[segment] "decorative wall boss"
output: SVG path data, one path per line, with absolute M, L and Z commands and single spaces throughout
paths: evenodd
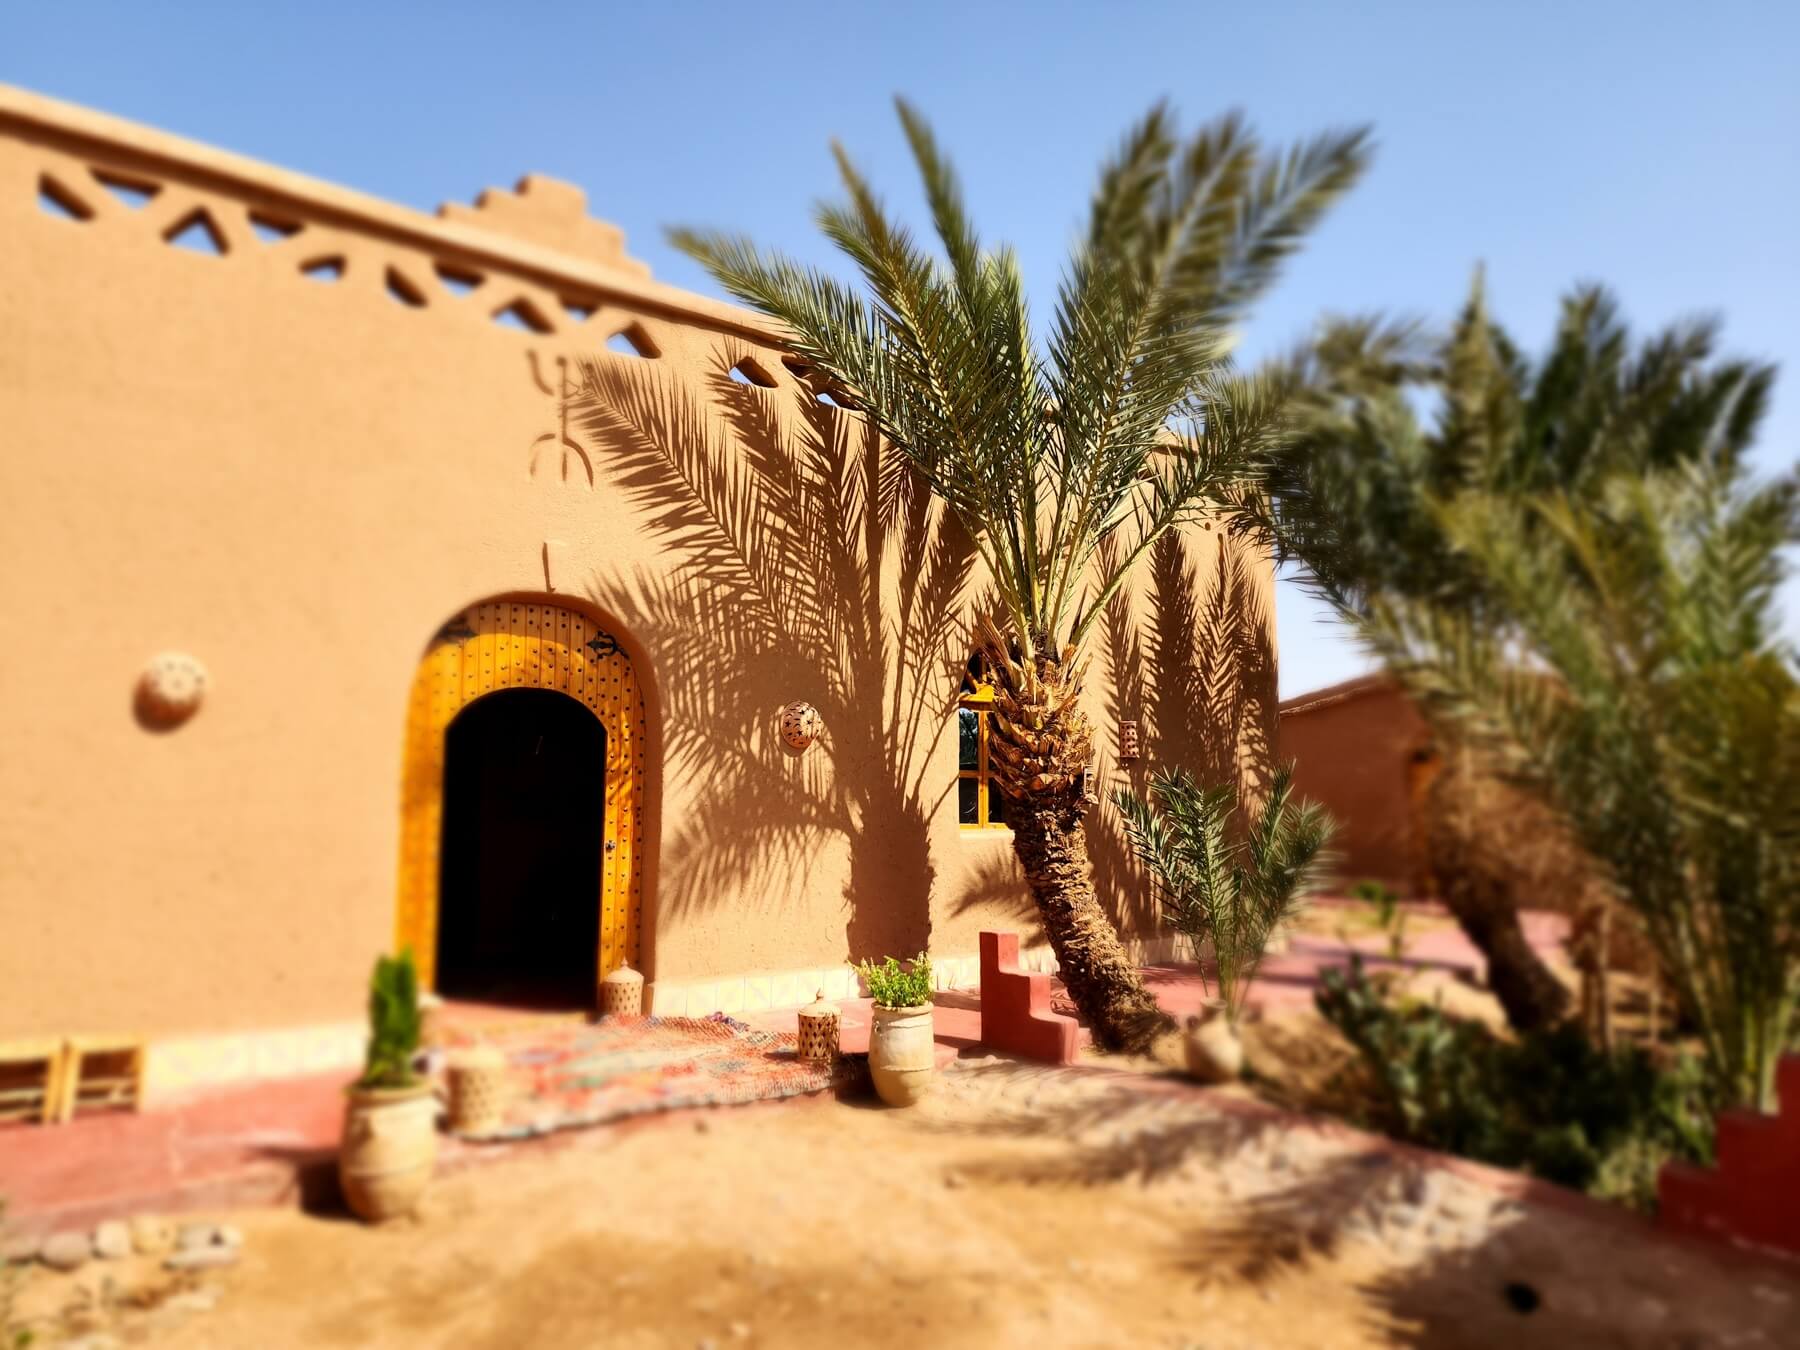
M 196 658 L 182 652 L 162 652 L 153 657 L 143 670 L 137 686 L 136 703 L 139 715 L 144 721 L 160 727 L 171 728 L 184 722 L 196 712 L 204 699 L 208 682 L 207 671 Z
M 1141 740 L 1140 723 L 1133 719 L 1124 719 L 1119 724 L 1119 763 L 1126 764 L 1136 762 L 1141 756 Z
M 546 591 L 553 594 L 558 591 L 560 581 L 566 580 L 568 547 L 562 540 L 547 539 L 542 542 L 541 559 Z
M 804 751 L 816 740 L 823 729 L 823 720 L 815 707 L 803 701 L 797 701 L 787 706 L 782 712 L 780 726 L 782 737 L 787 746 L 796 751 Z

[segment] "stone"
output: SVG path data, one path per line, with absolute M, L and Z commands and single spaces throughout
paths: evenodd
M 38 1259 L 43 1245 L 42 1235 L 32 1234 L 14 1234 L 6 1237 L 0 1245 L 0 1260 L 7 1264 L 28 1264 Z
M 78 1232 L 57 1232 L 43 1242 L 39 1257 L 46 1266 L 63 1271 L 73 1271 L 86 1264 L 92 1254 L 92 1245 L 87 1234 Z
M 164 1268 L 172 1270 L 190 1270 L 226 1267 L 236 1264 L 240 1255 L 239 1248 L 224 1246 L 216 1246 L 207 1248 L 194 1248 L 179 1250 L 165 1259 Z
M 176 1237 L 174 1226 L 167 1220 L 156 1216 L 140 1215 L 130 1220 L 130 1230 L 133 1249 L 140 1255 L 162 1255 L 174 1248 Z
M 131 1255 L 133 1250 L 133 1239 L 129 1225 L 122 1220 L 110 1220 L 100 1223 L 94 1230 L 92 1241 L 93 1254 L 97 1257 L 108 1260 L 121 1260 Z
M 200 1222 L 192 1222 L 181 1225 L 177 1234 L 176 1247 L 178 1251 L 194 1251 L 212 1246 L 215 1242 L 216 1226 L 210 1223 Z
M 60 1342 L 60 1350 L 121 1350 L 122 1343 L 118 1338 L 103 1332 L 91 1332 L 72 1339 Z
M 220 1224 L 215 1228 L 214 1244 L 239 1250 L 244 1244 L 244 1236 L 241 1229 L 229 1224 Z
M 199 1288 L 174 1295 L 164 1301 L 162 1307 L 189 1312 L 207 1312 L 215 1308 L 221 1296 L 221 1291 L 217 1286 L 207 1285 Z

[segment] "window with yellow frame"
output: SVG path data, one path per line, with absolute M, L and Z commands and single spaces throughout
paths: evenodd
M 981 658 L 977 656 L 969 662 L 968 673 L 964 678 L 956 712 L 958 735 L 958 817 L 960 827 L 966 830 L 1003 830 L 1008 828 L 1005 817 L 1006 800 L 993 781 L 989 760 L 990 729 L 994 691 Z

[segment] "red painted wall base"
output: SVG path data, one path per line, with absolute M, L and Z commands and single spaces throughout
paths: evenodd
M 1778 1114 L 1764 1115 L 1751 1111 L 1723 1112 L 1717 1120 L 1716 1168 L 1708 1169 L 1677 1163 L 1666 1164 L 1659 1177 L 1659 1222 L 1673 1230 L 1757 1245 L 1800 1255 L 1800 1055 L 1786 1055 L 1777 1069 Z

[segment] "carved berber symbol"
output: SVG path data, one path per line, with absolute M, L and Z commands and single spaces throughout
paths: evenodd
M 561 454 L 561 480 L 568 481 L 571 454 L 579 461 L 589 487 L 593 487 L 594 477 L 590 460 L 584 448 L 568 434 L 570 409 L 577 390 L 570 374 L 568 358 L 561 356 L 555 357 L 556 379 L 554 385 L 545 380 L 536 350 L 527 352 L 533 381 L 542 392 L 556 400 L 557 416 L 557 430 L 541 433 L 530 444 L 529 472 L 535 478 L 544 445 L 550 443 L 559 446 Z

